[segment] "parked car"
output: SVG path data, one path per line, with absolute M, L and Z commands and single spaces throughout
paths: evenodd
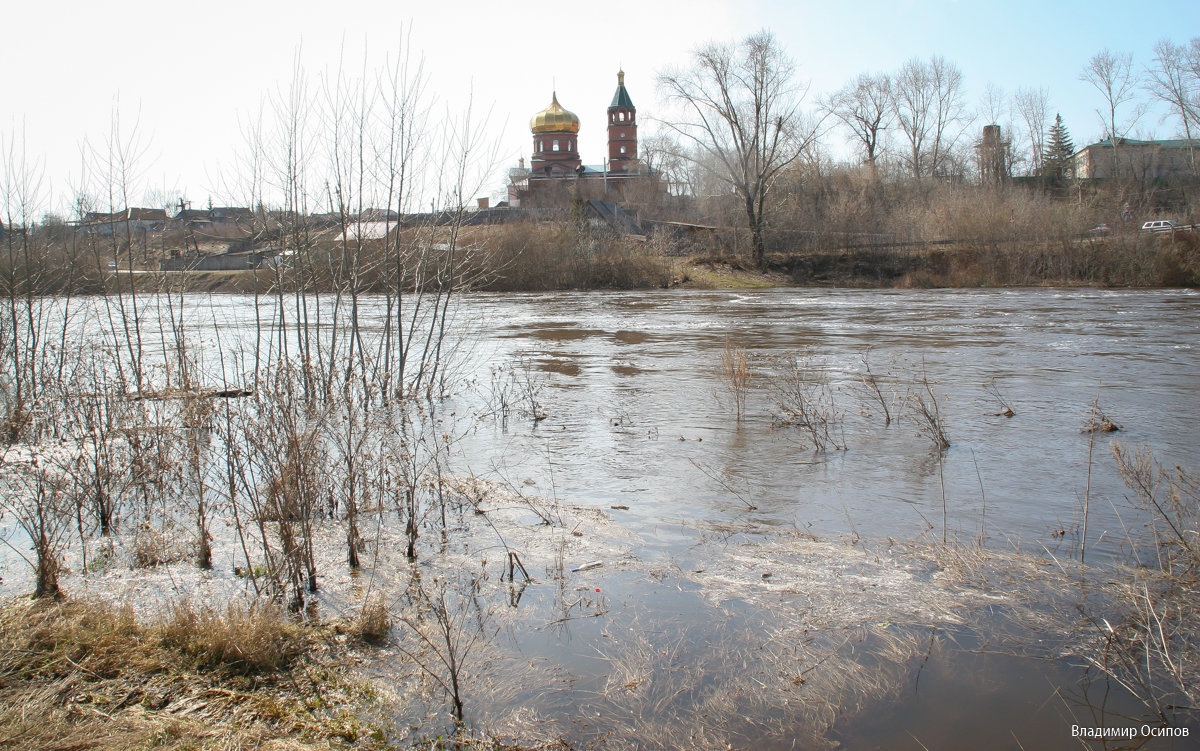
M 1087 231 L 1086 235 L 1093 236 L 1105 236 L 1113 233 L 1113 229 L 1107 224 L 1100 224 Z
M 1172 232 L 1180 227 L 1179 223 L 1173 220 L 1157 220 L 1145 222 L 1141 227 L 1141 231 L 1146 232 Z

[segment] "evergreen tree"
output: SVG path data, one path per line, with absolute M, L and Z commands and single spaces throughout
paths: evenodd
M 1075 151 L 1072 140 L 1060 114 L 1056 114 L 1055 124 L 1049 128 L 1048 141 L 1043 156 L 1042 176 L 1056 179 L 1068 179 L 1074 176 L 1073 164 L 1071 158 Z

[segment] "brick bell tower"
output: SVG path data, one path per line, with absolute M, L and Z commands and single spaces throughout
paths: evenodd
M 631 174 L 637 172 L 637 135 L 636 110 L 624 84 L 624 73 L 622 69 L 617 74 L 618 86 L 608 110 L 608 149 L 609 171 L 613 173 L 624 173 Z

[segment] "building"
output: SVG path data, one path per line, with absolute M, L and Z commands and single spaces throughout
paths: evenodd
M 638 157 L 637 122 L 636 108 L 624 84 L 624 71 L 619 71 L 617 88 L 607 111 L 608 154 L 602 165 L 584 165 L 578 150 L 578 136 L 581 126 L 580 117 L 562 106 L 553 91 L 550 105 L 530 119 L 530 128 L 533 139 L 533 152 L 527 168 L 523 157 L 509 173 L 509 206 L 535 208 L 561 207 L 589 200 L 612 201 L 638 201 L 661 195 L 664 190 L 657 175 L 644 168 Z
M 1083 148 L 1072 157 L 1076 177 L 1081 179 L 1112 178 L 1143 180 L 1169 179 L 1196 176 L 1200 165 L 1200 139 L 1182 139 L 1145 141 L 1118 137 L 1115 150 L 1112 139 L 1106 139 Z
M 80 223 L 80 229 L 86 233 L 108 236 L 128 231 L 143 233 L 162 230 L 168 220 L 165 209 L 129 208 L 112 213 L 94 212 L 87 212 Z

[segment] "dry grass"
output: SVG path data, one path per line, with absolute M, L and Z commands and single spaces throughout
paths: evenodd
M 596 288 L 627 289 L 666 287 L 671 281 L 671 267 L 653 247 L 636 240 L 596 233 L 569 222 L 546 222 L 513 224 L 476 230 L 472 236 L 482 247 L 468 262 L 467 277 L 473 279 L 474 288 L 497 291 Z
M 339 679 L 329 663 L 297 659 L 303 650 L 316 648 L 315 631 L 292 622 L 275 607 L 232 606 L 223 614 L 186 604 L 175 606 L 162 623 L 139 624 L 130 610 L 92 602 L 70 601 L 55 603 L 8 599 L 0 609 L 0 748 L 115 751 L 133 748 L 194 749 L 328 749 L 331 740 L 370 741 L 381 736 L 345 710 L 353 702 L 354 689 Z
M 285 669 L 307 646 L 307 635 L 303 627 L 296 623 L 279 607 L 270 603 L 231 603 L 223 613 L 184 602 L 169 606 L 167 617 L 154 630 L 164 647 L 191 658 L 197 669 L 219 669 L 232 673 L 249 675 Z
M 383 642 L 390 632 L 392 624 L 391 612 L 383 598 L 377 595 L 369 597 L 355 615 L 346 629 L 346 633 L 361 641 L 371 644 L 378 644 Z
M 724 383 L 729 390 L 734 400 L 736 418 L 740 422 L 744 416 L 747 396 L 751 379 L 751 372 L 746 351 L 739 347 L 734 346 L 728 335 L 725 340 L 725 344 L 720 356 L 720 374 Z
M 148 523 L 144 523 L 139 526 L 132 543 L 132 562 L 135 567 L 148 568 L 173 563 L 187 558 L 189 553 L 186 543 L 182 542 L 177 530 L 165 526 L 158 530 Z
M 1093 667 L 1123 686 L 1155 712 L 1166 717 L 1170 711 L 1185 709 L 1195 715 L 1200 697 L 1200 474 L 1180 466 L 1164 467 L 1147 445 L 1133 450 L 1113 442 L 1112 453 L 1125 484 L 1132 493 L 1132 504 L 1147 516 L 1152 545 L 1141 557 L 1148 560 L 1123 582 L 1109 618 L 1097 619 L 1095 652 L 1085 656 Z

